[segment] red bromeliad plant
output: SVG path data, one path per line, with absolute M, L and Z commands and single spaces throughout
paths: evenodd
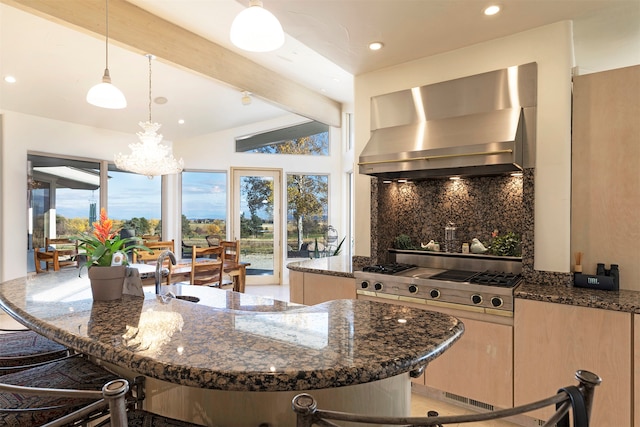
M 92 235 L 85 234 L 77 238 L 80 242 L 79 247 L 85 249 L 87 257 L 86 267 L 97 266 L 111 266 L 113 254 L 117 252 L 123 252 L 126 250 L 149 250 L 148 248 L 140 244 L 141 239 L 136 237 L 131 237 L 122 239 L 119 234 L 119 230 L 113 231 L 113 220 L 108 219 L 106 210 L 103 207 L 100 212 L 100 220 L 93 223 L 94 230 Z

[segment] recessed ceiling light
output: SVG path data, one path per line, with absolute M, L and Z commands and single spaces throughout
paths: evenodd
M 368 45 L 370 50 L 375 51 L 379 50 L 385 45 L 381 42 L 373 42 Z
M 17 81 L 15 77 L 10 75 L 8 75 L 4 77 L 4 81 L 8 83 L 15 83 Z
M 500 12 L 501 8 L 500 6 L 496 5 L 491 5 L 484 9 L 484 14 L 488 16 L 492 16 L 495 15 Z
M 166 97 L 161 96 L 154 98 L 154 101 L 156 104 L 161 105 L 165 104 L 169 101 L 168 100 Z
M 178 125 L 179 124 L 181 125 L 185 123 L 185 120 L 183 119 L 179 119 L 178 121 Z

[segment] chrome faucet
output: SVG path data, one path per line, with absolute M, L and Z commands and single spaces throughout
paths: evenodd
M 162 277 L 162 273 L 161 273 L 164 260 L 165 257 L 168 256 L 172 264 L 176 266 L 176 258 L 173 252 L 169 250 L 164 250 L 158 257 L 156 265 L 155 276 L 155 291 L 157 295 L 161 294 L 160 290 Z

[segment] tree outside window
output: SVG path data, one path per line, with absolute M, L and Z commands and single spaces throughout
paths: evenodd
M 288 174 L 287 179 L 288 222 L 287 233 L 288 246 L 300 252 L 311 250 L 323 251 L 326 244 L 325 237 L 328 226 L 327 222 L 328 202 L 328 175 Z M 289 257 L 296 256 L 292 252 Z

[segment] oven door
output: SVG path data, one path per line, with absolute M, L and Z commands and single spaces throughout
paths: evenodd
M 513 406 L 513 317 L 510 311 L 511 316 L 488 314 L 477 307 L 448 303 L 438 303 L 432 300 L 430 304 L 416 298 L 379 294 L 357 291 L 357 299 L 385 302 L 440 312 L 457 317 L 463 322 L 465 329 L 462 337 L 446 352 L 428 365 L 423 376 L 412 380 L 414 387 L 423 388 L 424 393 L 438 399 L 456 404 L 463 402 L 483 411 L 494 408 L 508 408 Z

